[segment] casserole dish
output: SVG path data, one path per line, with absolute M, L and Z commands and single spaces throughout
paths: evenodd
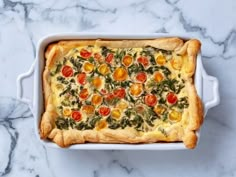
M 107 35 L 87 34 L 78 33 L 74 34 L 68 34 L 54 35 L 46 37 L 41 40 L 38 45 L 35 64 L 33 64 L 29 72 L 25 74 L 19 76 L 17 82 L 18 88 L 18 92 L 17 96 L 24 101 L 27 101 L 31 106 L 32 111 L 36 119 L 35 126 L 37 136 L 39 137 L 38 129 L 41 117 L 44 110 L 43 103 L 43 96 L 42 81 L 41 76 L 45 65 L 44 62 L 44 55 L 45 49 L 50 43 L 61 40 L 84 39 L 139 39 L 151 39 L 163 37 L 175 37 L 172 35 L 157 34 L 129 35 Z M 218 82 L 216 78 L 207 75 L 204 70 L 201 62 L 201 58 L 200 53 L 197 58 L 196 70 L 195 77 L 195 86 L 197 90 L 198 94 L 203 101 L 205 110 L 205 115 L 209 108 L 214 106 L 218 104 L 219 100 L 218 87 Z M 97 144 L 95 145 L 91 143 L 85 144 L 73 145 L 68 148 L 71 149 L 158 149 L 162 150 L 167 149 L 186 149 L 182 142 L 179 143 L 162 143 L 130 145 L 126 144 Z M 21 97 L 22 93 L 22 89 L 21 84 L 23 78 L 28 76 L 32 74 L 34 72 L 34 100 L 31 104 L 30 101 L 26 100 Z M 45 144 L 54 147 L 58 145 L 44 140 L 40 140 Z M 212 87 L 211 95 L 202 88 Z M 178 36 L 183 39 L 188 40 L 186 37 Z M 197 132 L 197 133 L 199 137 L 199 132 Z

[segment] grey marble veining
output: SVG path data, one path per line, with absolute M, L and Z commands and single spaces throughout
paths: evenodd
M 154 177 L 159 176 L 166 177 L 171 176 L 192 177 L 207 176 L 225 177 L 236 176 L 236 152 L 235 148 L 236 120 L 235 106 L 236 102 L 236 84 L 235 80 L 236 52 L 236 2 L 232 0 L 225 1 L 203 0 L 196 1 L 192 0 L 167 0 L 163 1 L 147 0 L 108 1 L 102 0 L 81 1 L 71 0 L 67 1 L 45 0 L 22 0 L 18 1 L 12 0 L 0 0 L 0 132 L 0 176 L 48 177 L 81 176 L 85 177 L 128 176 Z M 219 78 L 221 101 L 220 105 L 212 109 L 208 113 L 201 131 L 201 138 L 199 146 L 195 150 L 187 151 L 70 151 L 46 148 L 41 145 L 36 138 L 34 127 L 34 119 L 28 105 L 15 99 L 16 95 L 16 79 L 19 74 L 28 70 L 34 60 L 37 41 L 43 36 L 51 33 L 68 32 L 75 32 L 78 31 L 117 33 L 156 33 L 160 32 L 187 35 L 198 38 L 202 41 L 203 64 L 209 74 Z M 25 81 L 23 85 L 27 88 L 26 96 L 32 98 L 32 81 Z

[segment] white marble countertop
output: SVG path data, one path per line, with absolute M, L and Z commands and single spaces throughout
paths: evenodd
M 1 83 L 0 90 L 0 176 L 43 177 L 72 177 L 79 176 L 88 177 L 131 176 L 154 177 L 158 176 L 165 177 L 178 176 L 183 177 L 236 176 L 236 138 L 236 114 L 235 110 L 236 100 L 236 84 L 235 80 L 236 68 L 236 1 L 232 0 L 223 1 L 205 0 L 167 0 L 163 1 L 145 0 L 107 1 L 103 0 L 79 1 L 72 0 L 68 1 L 44 0 L 0 0 L 0 79 Z M 181 151 L 70 151 L 46 148 L 41 145 L 36 138 L 33 124 L 34 120 L 28 106 L 16 99 L 16 77 L 21 73 L 27 71 L 34 60 L 36 43 L 43 36 L 51 33 L 66 32 L 76 32 L 79 31 L 122 33 L 154 33 L 162 32 L 187 34 L 199 38 L 202 42 L 203 63 L 208 73 L 217 77 L 220 82 L 221 104 L 210 110 L 207 115 L 202 130 L 200 144 L 195 150 Z M 32 94 L 32 89 L 28 89 L 28 95 Z M 30 81 L 26 87 L 32 88 Z

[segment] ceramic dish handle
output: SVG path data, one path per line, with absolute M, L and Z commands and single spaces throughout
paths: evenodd
M 219 83 L 217 78 L 212 76 L 208 75 L 205 70 L 202 71 L 203 81 L 203 95 L 204 111 L 205 117 L 209 109 L 219 104 L 220 100 L 219 91 Z
M 20 74 L 17 78 L 17 99 L 19 99 L 19 100 L 28 104 L 31 110 L 32 110 L 33 107 L 32 102 L 33 104 L 32 100 L 28 99 L 23 97 L 23 85 L 22 83 L 24 79 L 31 77 L 34 72 L 35 68 L 35 65 L 36 61 L 34 61 L 29 70 L 25 73 Z

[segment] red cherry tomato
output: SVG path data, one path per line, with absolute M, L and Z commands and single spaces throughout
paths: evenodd
M 99 111 L 100 115 L 104 116 L 108 116 L 110 113 L 110 108 L 105 106 L 101 106 L 99 109 Z
M 140 57 L 136 60 L 144 66 L 144 67 L 148 66 L 149 62 L 148 63 L 148 58 L 144 56 L 142 56 Z
M 76 121 L 80 121 L 82 117 L 82 114 L 78 111 L 73 111 L 72 114 L 72 118 Z
M 136 75 L 136 78 L 139 82 L 143 83 L 147 80 L 147 76 L 145 72 L 140 72 Z
M 62 75 L 65 77 L 71 77 L 73 75 L 73 71 L 72 67 L 71 67 L 67 65 L 65 65 L 62 69 Z
M 89 59 L 87 58 L 91 57 L 92 53 L 88 51 L 85 49 L 81 49 L 80 54 L 80 56 L 86 59 Z
M 104 95 L 107 94 L 107 90 L 103 89 L 101 89 L 101 93 Z
M 151 106 L 152 106 L 152 107 L 156 105 L 157 101 L 157 97 L 154 95 L 150 94 L 145 96 L 145 101 L 146 105 Z
M 114 93 L 115 97 L 121 98 L 121 99 L 125 97 L 126 93 L 124 88 L 117 88 L 119 89 L 115 89 L 113 93 Z
M 175 104 L 176 103 L 178 99 L 176 95 L 172 92 L 171 92 L 167 94 L 166 98 L 168 102 L 168 103 L 173 104 Z
M 86 74 L 85 73 L 81 73 L 77 75 L 77 82 L 82 85 L 84 85 L 86 82 Z
M 89 95 L 88 89 L 82 89 L 80 92 L 79 97 L 82 99 L 87 99 Z
M 114 55 L 113 53 L 109 53 L 105 59 L 106 62 L 110 64 L 112 62 Z
M 115 98 L 114 94 L 110 93 L 106 95 L 105 99 L 108 104 L 110 104 L 113 100 Z

